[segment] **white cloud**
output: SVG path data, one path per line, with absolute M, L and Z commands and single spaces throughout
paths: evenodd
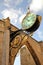
M 12 6 L 13 4 L 15 8 L 16 5 L 18 5 L 24 0 L 4 0 L 4 5 L 8 7 Z
M 11 9 L 6 9 L 2 11 L 3 18 L 5 18 L 10 17 L 11 21 L 14 21 L 16 23 L 19 17 L 19 15 L 22 15 L 22 13 L 21 9 L 17 10 Z
M 43 40 L 43 31 L 38 30 L 37 33 L 38 37 L 42 40 Z
M 30 5 L 30 10 L 36 12 L 37 12 L 43 8 L 43 0 L 32 0 L 32 1 Z
M 20 23 L 21 23 L 26 14 L 25 14 L 21 15 L 21 17 L 19 19 Z
M 4 0 L 4 5 L 8 7 L 11 6 L 9 5 L 10 1 L 10 0 Z
M 14 65 L 21 65 L 20 56 L 20 51 L 19 53 L 16 57 L 14 63 Z
M 23 0 L 15 0 L 15 5 L 16 5 L 20 4 Z

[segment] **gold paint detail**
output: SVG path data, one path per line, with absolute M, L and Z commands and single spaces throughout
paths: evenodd
M 21 36 L 17 35 L 19 36 L 14 37 L 16 38 L 14 39 L 12 44 L 10 45 L 13 47 L 18 47 L 20 44 L 21 40 Z

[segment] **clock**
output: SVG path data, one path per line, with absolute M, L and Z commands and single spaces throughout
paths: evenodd
M 22 22 L 22 27 L 23 29 L 27 29 L 31 28 L 34 24 L 36 20 L 36 15 L 33 13 L 28 13 L 24 18 Z

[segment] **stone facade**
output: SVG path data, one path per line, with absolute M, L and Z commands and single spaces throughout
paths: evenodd
M 34 39 L 30 36 L 23 32 L 20 32 L 20 34 L 15 37 L 12 42 L 10 42 L 10 34 L 11 34 L 11 31 L 9 30 L 15 31 L 19 29 L 12 25 L 12 24 L 10 24 L 10 19 L 8 18 L 7 19 L 0 20 L 0 65 L 13 65 L 16 56 L 20 48 L 25 45 L 26 46 L 26 49 L 24 50 L 24 48 L 22 48 L 20 52 L 21 53 L 20 56 L 21 56 L 21 65 L 43 65 L 43 42 L 39 42 Z M 30 60 L 29 60 L 29 56 L 30 56 Z M 26 53 L 27 53 L 27 56 Z M 25 51 L 27 51 L 25 52 Z M 28 54 L 30 54 L 28 55 Z M 26 57 L 24 58 L 24 57 Z M 26 59 L 28 59 L 26 60 Z M 28 62 L 28 61 L 30 61 Z M 30 63 L 30 64 L 29 64 Z
M 9 31 L 6 24 L 9 23 L 4 21 L 5 20 L 0 20 L 0 65 L 9 65 L 9 40 L 10 42 L 9 35 L 10 37 Z M 8 22 L 8 19 L 7 20 Z

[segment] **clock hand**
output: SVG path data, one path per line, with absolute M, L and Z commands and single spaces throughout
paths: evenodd
M 29 21 L 31 20 L 26 19 Z

